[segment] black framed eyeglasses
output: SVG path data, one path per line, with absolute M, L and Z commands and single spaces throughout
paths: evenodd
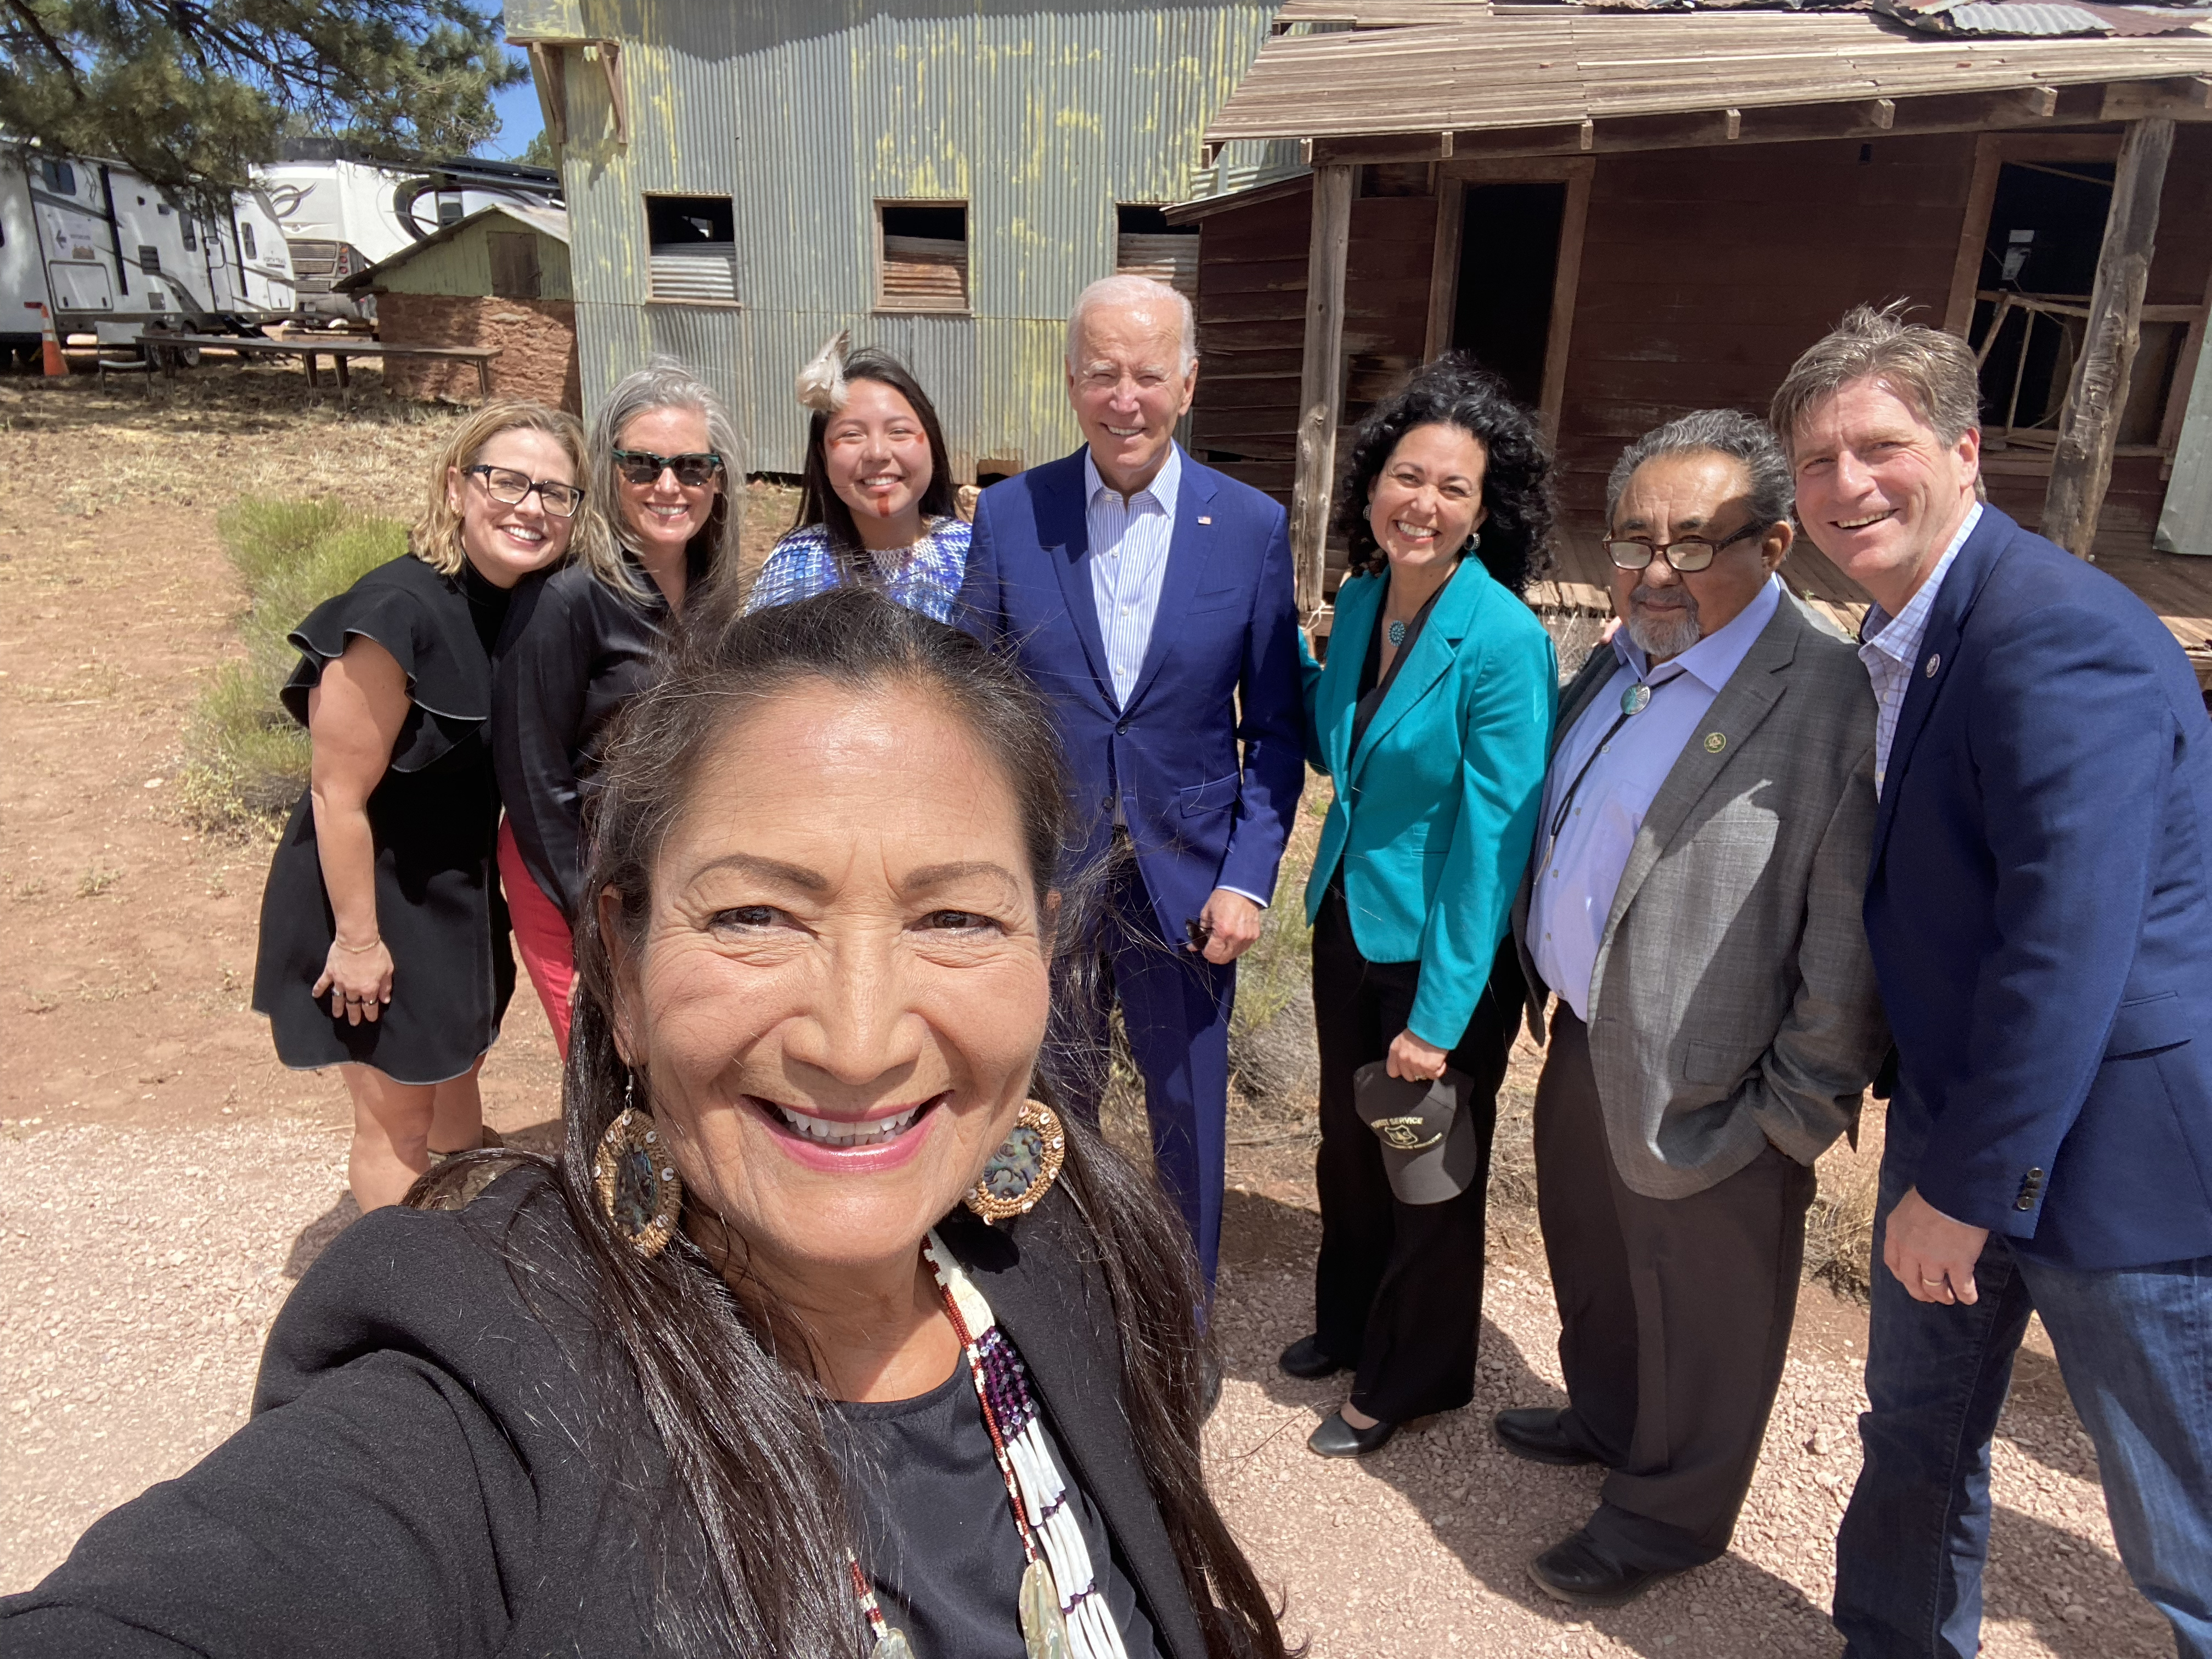
M 723 471 L 724 461 L 717 452 L 695 452 L 666 456 L 647 451 L 617 449 L 611 453 L 618 473 L 628 483 L 642 486 L 655 483 L 665 471 L 673 471 L 678 483 L 684 488 L 701 488 L 709 483 Z
M 1668 565 L 1678 573 L 1689 574 L 1707 568 L 1721 550 L 1753 536 L 1763 534 L 1769 526 L 1755 521 L 1717 541 L 1701 538 L 1686 538 L 1662 546 L 1636 540 L 1609 540 L 1604 544 L 1614 566 L 1624 570 L 1640 570 L 1647 568 L 1655 555 L 1664 557 Z
M 494 500 L 507 505 L 519 505 L 535 491 L 547 513 L 564 520 L 574 516 L 586 494 L 581 488 L 557 482 L 533 480 L 521 471 L 479 463 L 464 470 L 467 474 L 483 477 L 486 490 Z

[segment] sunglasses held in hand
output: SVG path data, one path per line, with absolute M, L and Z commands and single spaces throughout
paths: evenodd
M 664 471 L 673 471 L 678 485 L 684 488 L 698 488 L 709 484 L 723 469 L 723 459 L 714 452 L 695 452 L 667 456 L 647 451 L 617 449 L 611 453 L 617 471 L 629 484 L 647 486 L 656 483 Z

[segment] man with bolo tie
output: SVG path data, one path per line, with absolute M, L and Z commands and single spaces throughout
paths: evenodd
M 1880 704 L 1877 817 L 1863 914 L 1898 1049 L 1876 1213 L 1863 1468 L 1839 1532 L 1834 1615 L 1851 1659 L 1969 1659 L 1977 1652 L 1990 1520 L 1990 1446 L 2030 1312 L 2039 1314 L 2096 1456 L 2118 1553 L 2141 1593 L 2171 1622 L 2182 1659 L 2212 1656 L 2212 730 L 2183 652 L 2155 616 L 2121 585 L 1979 499 L 1978 364 L 1958 337 L 1862 307 L 1801 357 L 1775 396 L 1773 416 L 1795 465 L 1799 516 L 1809 538 L 1873 597 L 1859 652 Z
M 987 489 L 979 500 L 957 619 L 974 635 L 1007 649 L 1052 701 L 1086 839 L 1079 862 L 1108 872 L 1087 1043 L 1103 1048 L 1109 1004 L 1119 1003 L 1131 1051 L 1142 1076 L 1158 1176 L 1182 1212 L 1209 1284 L 1216 1268 L 1224 1184 L 1228 1030 L 1237 958 L 1257 939 L 1304 778 L 1300 649 L 1285 511 L 1267 496 L 1191 459 L 1171 436 L 1195 391 L 1197 368 L 1192 308 L 1181 294 L 1150 279 L 1115 276 L 1091 284 L 1078 299 L 1067 325 L 1066 382 L 1085 447 Z M 1096 1121 L 1096 1097 L 1067 1103 Z
M 1749 416 L 1723 410 L 1685 416 L 1632 444 L 1610 475 L 1607 543 L 1620 629 L 1564 693 L 1534 860 L 1516 911 L 1533 1031 L 1542 1036 L 1549 992 L 1558 993 L 1534 1115 L 1540 1219 L 1561 1318 L 1566 1407 L 1507 1409 L 1494 1425 L 1507 1450 L 1537 1462 L 1604 1466 L 1600 1505 L 1583 1528 L 1532 1559 L 1529 1574 L 1549 1595 L 1576 1606 L 1613 1607 L 1725 1551 L 1753 1475 L 1793 1325 L 1814 1160 L 1848 1128 L 1888 1043 L 1858 908 L 1874 819 L 1875 703 L 1850 645 L 1802 610 L 1774 574 L 1793 541 L 1789 466 L 1770 429 Z

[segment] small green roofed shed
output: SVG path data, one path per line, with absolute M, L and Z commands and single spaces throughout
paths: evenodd
M 501 203 L 486 206 L 361 272 L 339 286 L 374 294 L 379 337 L 396 344 L 491 347 L 500 350 L 490 372 L 495 397 L 531 398 L 574 411 L 580 410 L 567 214 L 559 210 Z M 386 364 L 386 384 L 391 396 L 465 402 L 476 391 L 476 372 L 471 365 L 430 359 L 395 359 Z

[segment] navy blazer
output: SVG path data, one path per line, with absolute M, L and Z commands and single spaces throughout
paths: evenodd
M 1911 1174 L 1923 1197 L 1944 1214 L 2008 1236 L 2021 1253 L 2080 1269 L 2112 1269 L 2212 1255 L 2212 728 L 2185 654 L 2158 619 L 2119 583 L 1988 506 L 1938 591 L 1896 729 L 1875 830 L 1864 917 L 1899 1057 L 1891 1144 L 1925 1144 Z
M 1083 450 L 995 484 L 981 495 L 957 619 L 970 634 L 1012 651 L 1024 674 L 1050 697 L 1067 762 L 1085 869 L 1107 854 L 1117 789 L 1163 938 L 1177 944 L 1216 887 L 1227 886 L 1269 900 L 1305 775 L 1299 634 L 1284 508 L 1266 495 L 1183 455 L 1174 528 L 1148 650 L 1127 708 L 1116 702 L 1097 613 L 1088 537 Z

